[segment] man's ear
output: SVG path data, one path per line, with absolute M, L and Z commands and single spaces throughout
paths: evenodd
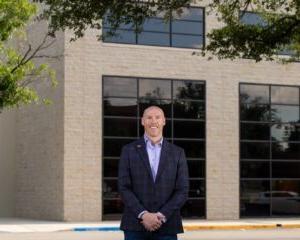
M 144 126 L 144 120 L 142 116 L 141 121 L 142 126 Z

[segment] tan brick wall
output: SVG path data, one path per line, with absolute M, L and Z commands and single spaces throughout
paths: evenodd
M 17 128 L 16 142 L 16 217 L 22 217 L 40 219 L 63 220 L 63 158 L 64 152 L 63 145 L 64 141 L 63 106 L 63 94 L 64 84 L 63 80 L 64 72 L 64 67 L 63 56 L 59 59 L 46 59 L 50 65 L 57 71 L 57 78 L 59 83 L 56 89 L 52 89 L 47 82 L 40 82 L 36 84 L 36 88 L 42 96 L 52 99 L 53 104 L 49 106 L 42 105 L 44 104 L 21 107 L 17 113 L 16 130 Z M 46 24 L 38 24 L 30 26 L 28 35 L 33 47 L 40 43 L 45 34 Z M 63 34 L 59 33 L 57 37 L 55 44 L 46 50 L 42 53 L 50 56 L 58 56 L 63 54 L 64 40 Z M 40 60 L 45 62 L 45 59 Z
M 12 109 L 7 109 L 0 113 L 0 217 L 13 217 L 15 214 L 15 174 L 16 168 L 15 157 L 16 125 L 16 111 Z

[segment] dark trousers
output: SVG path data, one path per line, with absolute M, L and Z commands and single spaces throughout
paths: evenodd
M 177 234 L 162 234 L 155 232 L 148 232 L 130 231 L 124 231 L 125 239 L 126 240 L 177 240 Z

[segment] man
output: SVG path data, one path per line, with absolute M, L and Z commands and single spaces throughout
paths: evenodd
M 141 121 L 144 128 L 144 136 L 138 140 L 123 147 L 120 160 L 119 167 L 118 185 L 120 194 L 124 204 L 124 211 L 121 223 L 121 228 L 124 232 L 125 240 L 177 240 L 177 233 L 183 233 L 182 221 L 180 214 L 180 209 L 184 204 L 187 199 L 189 186 L 187 164 L 184 151 L 183 149 L 170 143 L 164 139 L 162 134 L 166 121 L 162 109 L 156 106 L 150 106 L 144 112 Z

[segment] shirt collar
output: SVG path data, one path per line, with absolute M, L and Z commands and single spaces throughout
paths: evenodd
M 144 139 L 147 146 L 148 141 L 153 147 L 153 145 L 149 137 L 145 134 L 144 135 Z M 161 148 L 163 141 L 163 136 L 158 143 L 154 145 L 159 145 Z

